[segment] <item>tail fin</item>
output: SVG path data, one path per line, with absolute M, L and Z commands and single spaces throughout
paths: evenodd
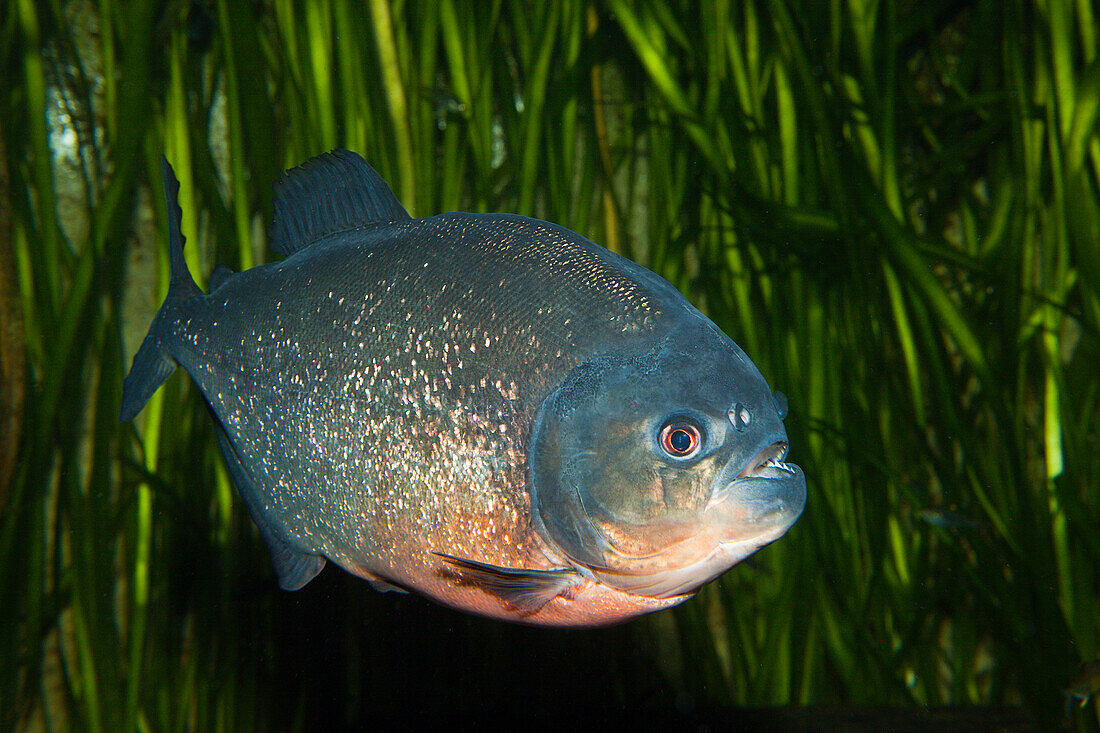
M 179 183 L 168 160 L 162 156 L 162 176 L 167 207 L 170 273 L 169 288 L 165 301 L 155 318 L 134 360 L 130 371 L 124 381 L 120 420 L 131 421 L 143 407 L 149 398 L 174 370 L 176 363 L 161 341 L 171 317 L 169 313 L 172 306 L 179 302 L 202 294 L 188 270 L 183 253 L 184 238 L 180 230 L 181 210 L 178 203 Z

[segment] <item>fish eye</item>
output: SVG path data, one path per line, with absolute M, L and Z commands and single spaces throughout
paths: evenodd
M 680 459 L 691 457 L 700 449 L 702 442 L 702 432 L 698 426 L 692 422 L 679 418 L 666 422 L 661 429 L 659 435 L 659 442 L 662 449 L 669 456 Z

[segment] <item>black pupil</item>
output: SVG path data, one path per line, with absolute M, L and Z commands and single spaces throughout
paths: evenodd
M 688 431 L 682 428 L 673 430 L 669 436 L 669 442 L 672 448 L 678 453 L 685 453 L 690 450 L 692 443 L 692 437 Z

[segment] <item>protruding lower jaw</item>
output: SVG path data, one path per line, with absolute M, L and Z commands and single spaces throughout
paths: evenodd
M 762 451 L 737 477 L 715 493 L 703 514 L 703 523 L 694 541 L 679 548 L 687 554 L 682 565 L 671 564 L 668 569 L 653 574 L 630 577 L 619 576 L 612 583 L 627 593 L 658 598 L 669 598 L 692 593 L 764 546 L 780 538 L 802 514 L 806 500 L 805 476 L 798 466 L 784 463 L 786 444 L 775 444 Z M 611 578 L 601 578 L 603 583 Z
M 704 513 L 706 525 L 721 536 L 723 542 L 738 542 L 758 537 L 771 536 L 764 544 L 781 536 L 801 516 L 806 500 L 806 486 L 804 473 L 797 466 L 783 462 L 787 452 L 787 443 L 779 441 L 770 444 L 754 456 L 740 471 L 735 478 L 713 493 Z

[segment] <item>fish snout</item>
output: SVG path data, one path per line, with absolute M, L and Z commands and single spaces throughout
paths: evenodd
M 804 509 L 806 501 L 806 486 L 805 475 L 799 467 L 785 461 L 789 447 L 785 440 L 776 440 L 765 445 L 740 466 L 732 466 L 724 473 L 727 478 L 733 470 L 737 471 L 732 479 L 720 478 L 703 514 L 707 523 L 720 532 L 725 541 L 770 537 L 769 542 L 783 535 L 799 517 Z

